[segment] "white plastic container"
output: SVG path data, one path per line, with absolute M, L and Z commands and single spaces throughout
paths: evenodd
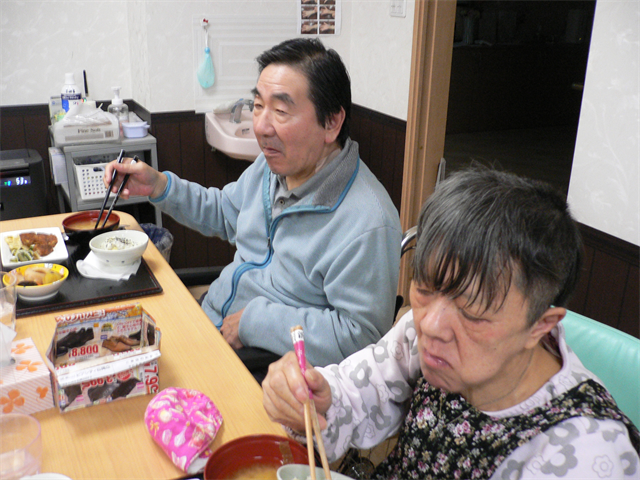
M 82 93 L 78 87 L 75 83 L 74 76 L 73 72 L 65 74 L 65 83 L 62 88 L 61 93 L 62 107 L 65 112 L 68 112 L 71 105 L 72 106 L 78 104 L 82 102 Z
M 126 122 L 122 123 L 123 133 L 126 138 L 141 138 L 147 136 L 149 126 L 146 121 L 140 121 L 138 122 Z

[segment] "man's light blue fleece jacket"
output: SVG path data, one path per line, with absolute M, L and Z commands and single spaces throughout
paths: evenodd
M 359 157 L 357 143 L 349 140 L 333 162 L 339 162 L 330 176 L 313 192 L 272 219 L 272 203 L 277 182 L 276 177 L 269 169 L 263 154 L 234 182 L 219 190 L 180 179 L 168 171 L 169 184 L 164 194 L 152 202 L 177 221 L 207 236 L 217 236 L 235 245 L 236 251 L 234 259 L 211 285 L 202 306 L 215 325 L 220 328 L 224 317 L 243 309 L 239 329 L 240 340 L 244 346 L 262 348 L 281 355 L 293 349 L 289 328 L 300 324 L 304 330 L 306 355 L 312 365 L 325 365 L 337 362 L 381 338 L 392 326 L 399 272 L 401 229 L 398 213 L 385 189 Z

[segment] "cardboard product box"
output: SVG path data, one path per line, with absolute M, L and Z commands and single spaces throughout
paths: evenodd
M 13 361 L 11 365 L 0 368 L 0 414 L 19 413 L 30 414 L 49 409 L 54 407 L 51 378 L 50 372 L 30 337 L 12 342 L 11 349 Z
M 63 412 L 140 395 L 153 394 L 159 392 L 159 376 L 157 359 L 160 355 L 160 345 L 161 333 L 152 317 L 138 303 L 83 312 L 56 317 L 56 330 L 46 355 L 47 364 L 52 373 L 55 405 Z

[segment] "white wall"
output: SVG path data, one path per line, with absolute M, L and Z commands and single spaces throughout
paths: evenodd
M 639 166 L 640 158 L 640 45 L 639 38 L 640 16 L 640 5 L 637 0 L 597 0 L 596 9 L 575 152 L 568 196 L 569 203 L 579 222 L 640 246 L 640 202 L 639 198 L 640 182 Z
M 112 98 L 111 86 L 120 85 L 125 98 L 131 98 L 131 53 L 128 33 L 127 2 L 24 1 L 0 0 L 0 105 L 47 104 L 51 95 L 59 95 L 65 78 L 65 72 L 74 72 L 76 83 L 82 88 L 82 70 L 87 69 L 90 95 L 94 98 L 103 100 Z
M 203 55 L 202 38 L 194 25 L 194 18 L 200 15 L 230 18 L 265 17 L 265 25 L 254 29 L 253 35 L 259 39 L 264 31 L 263 42 L 269 40 L 268 17 L 275 16 L 295 18 L 297 0 L 215 0 L 203 1 L 87 0 L 83 1 L 55 0 L 0 0 L 0 106 L 47 103 L 49 96 L 60 94 L 65 72 L 74 71 L 77 85 L 82 86 L 82 72 L 86 69 L 90 96 L 101 101 L 112 98 L 111 86 L 120 85 L 123 98 L 135 100 L 153 113 L 196 109 L 196 99 L 201 96 L 195 77 L 195 69 Z M 342 31 L 340 36 L 322 37 L 325 44 L 339 51 L 351 74 L 354 103 L 405 120 L 407 112 L 414 2 L 408 0 L 406 18 L 389 17 L 389 0 L 342 0 Z M 294 31 L 282 33 L 284 38 L 296 36 Z M 225 65 L 221 65 L 219 74 L 223 76 Z
M 389 16 L 389 1 L 381 0 L 362 0 L 353 2 L 351 14 L 350 71 L 352 82 L 352 95 L 354 103 L 403 120 L 407 120 L 408 97 L 410 78 L 411 55 L 415 1 L 407 0 L 406 18 Z

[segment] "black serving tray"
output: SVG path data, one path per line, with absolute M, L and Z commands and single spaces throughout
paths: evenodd
M 18 298 L 16 306 L 16 318 L 20 317 L 109 302 L 117 300 L 151 295 L 161 293 L 162 288 L 143 258 L 137 272 L 127 280 L 114 281 L 110 280 L 85 278 L 77 270 L 75 261 L 86 258 L 90 251 L 88 244 L 78 244 L 72 241 L 66 242 L 69 255 L 68 259 L 61 263 L 69 269 L 69 276 L 63 284 L 55 297 L 39 302 L 26 302 Z

